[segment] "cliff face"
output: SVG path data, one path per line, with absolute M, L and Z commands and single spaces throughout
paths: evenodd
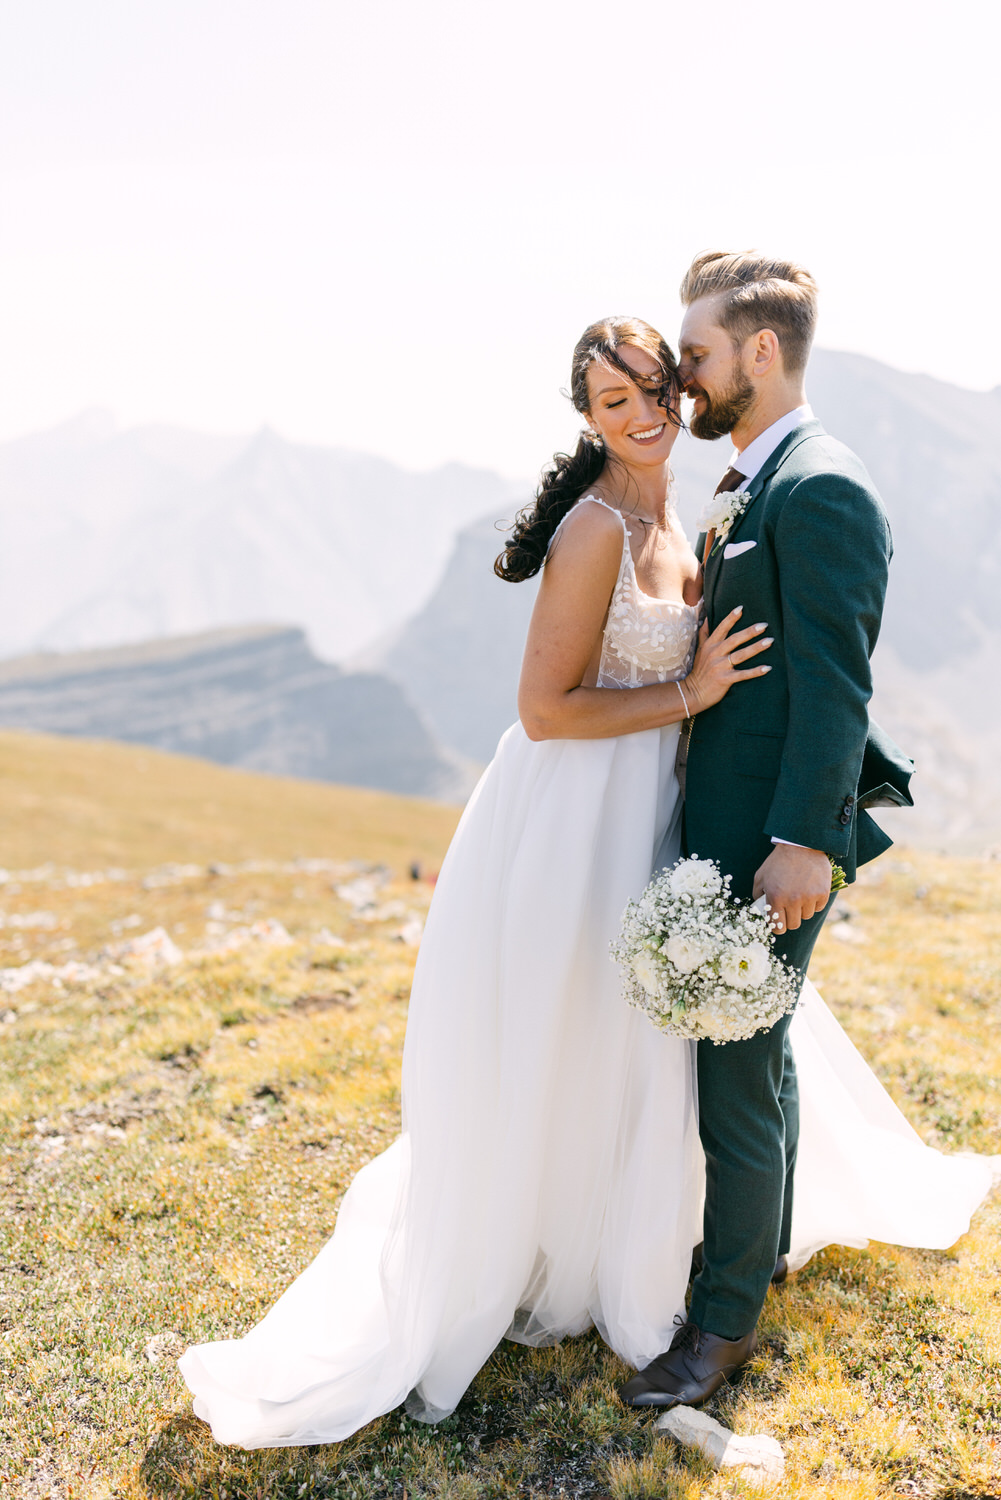
M 445 799 L 460 799 L 470 788 L 470 771 L 455 754 L 442 748 L 398 685 L 378 673 L 348 673 L 315 657 L 299 628 L 247 627 L 106 650 L 28 656 L 0 663 L 0 726 L 143 743 L 236 766 Z

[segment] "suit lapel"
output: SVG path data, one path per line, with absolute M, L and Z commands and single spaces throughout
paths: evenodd
M 726 545 L 735 540 L 761 493 L 785 460 L 802 442 L 824 433 L 822 425 L 816 419 L 810 419 L 797 427 L 782 440 L 755 476 L 745 487 L 751 498 L 725 539 Z M 719 546 L 710 558 L 705 568 L 703 593 L 705 597 L 707 613 L 712 610 L 723 563 L 723 547 Z

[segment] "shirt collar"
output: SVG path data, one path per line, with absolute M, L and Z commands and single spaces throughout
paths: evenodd
M 761 433 L 740 453 L 734 452 L 730 462 L 731 467 L 743 475 L 743 483 L 746 484 L 753 480 L 770 456 L 779 445 L 796 427 L 813 418 L 812 409 L 808 403 L 804 403 L 781 417 Z

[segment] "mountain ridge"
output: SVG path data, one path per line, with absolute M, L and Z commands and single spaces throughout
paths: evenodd
M 46 653 L 0 662 L 0 726 L 11 729 L 138 743 L 231 766 L 460 802 L 471 788 L 475 772 L 463 758 L 444 748 L 398 684 L 378 673 L 349 673 L 314 656 L 298 626 L 243 627 L 80 653 Z

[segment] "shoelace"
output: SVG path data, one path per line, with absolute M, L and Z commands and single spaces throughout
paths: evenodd
M 695 1323 L 686 1321 L 677 1314 L 674 1319 L 674 1323 L 678 1330 L 673 1337 L 670 1347 L 671 1352 L 679 1349 L 692 1352 L 696 1355 L 700 1353 L 701 1332 Z

